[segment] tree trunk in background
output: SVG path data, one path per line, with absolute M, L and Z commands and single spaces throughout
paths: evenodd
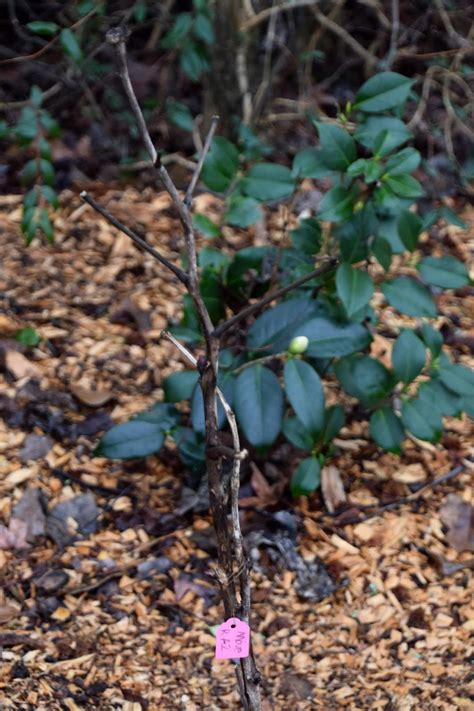
M 209 108 L 220 117 L 218 133 L 230 137 L 235 137 L 236 130 L 235 117 L 242 118 L 242 100 L 237 71 L 237 57 L 240 44 L 243 40 L 239 36 L 239 27 L 241 22 L 242 8 L 242 0 L 215 0 L 213 4 L 215 40 L 212 51 L 212 69 L 208 86 Z

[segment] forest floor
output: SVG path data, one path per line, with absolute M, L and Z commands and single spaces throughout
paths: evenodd
M 207 710 L 239 709 L 232 661 L 215 661 L 212 628 L 224 620 L 212 564 L 213 538 L 208 517 L 189 488 L 183 491 L 183 475 L 173 451 L 141 461 L 121 462 L 92 457 L 101 431 L 160 400 L 162 378 L 184 365 L 170 343 L 159 341 L 160 330 L 179 313 L 180 286 L 70 193 L 65 193 L 56 223 L 57 241 L 52 247 L 36 241 L 26 250 L 20 233 L 21 201 L 18 196 L 0 198 L 0 483 L 0 632 L 0 709 Z M 282 564 L 262 545 L 253 576 L 252 641 L 263 680 L 264 710 L 357 709 L 393 711 L 473 709 L 472 638 L 474 623 L 472 584 L 473 556 L 453 534 L 472 536 L 474 445 L 471 419 L 449 419 L 439 445 L 408 441 L 402 457 L 380 453 L 368 439 L 365 423 L 355 422 L 341 432 L 333 464 L 339 471 L 351 507 L 338 517 L 327 514 L 319 493 L 296 502 L 277 495 L 263 468 L 252 472 L 253 494 L 241 518 L 250 540 L 256 529 L 264 530 L 266 539 L 292 534 L 275 512 L 291 509 L 298 527 L 298 571 Z M 91 193 L 127 224 L 153 235 L 166 255 L 177 260 L 178 238 L 167 195 L 129 189 L 122 193 L 91 188 Z M 441 321 L 456 316 L 456 331 L 461 328 L 468 340 L 454 345 L 462 362 L 469 363 L 468 345 L 474 335 L 474 297 L 471 291 L 440 296 Z M 466 259 L 474 253 L 474 219 L 468 232 L 449 227 L 453 252 Z M 37 330 L 42 342 L 28 349 L 13 338 L 15 333 L 28 325 Z M 318 575 L 334 583 L 330 594 L 317 602 Z M 199 211 L 213 210 L 213 197 L 197 197 Z M 378 335 L 372 347 L 382 355 L 390 344 Z M 446 516 L 454 511 L 459 529 L 445 528 Z M 395 320 L 394 312 L 386 308 L 383 318 Z

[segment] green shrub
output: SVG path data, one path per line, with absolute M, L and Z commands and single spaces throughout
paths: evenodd
M 393 256 L 416 251 L 420 233 L 440 218 L 446 219 L 446 212 L 432 212 L 423 218 L 411 210 L 424 191 L 413 174 L 422 161 L 418 151 L 407 145 L 412 136 L 400 117 L 413 82 L 397 73 L 385 72 L 368 79 L 338 122 L 323 123 L 312 119 L 319 136 L 319 148 L 307 148 L 296 155 L 291 168 L 264 161 L 249 164 L 244 141 L 240 147 L 216 136 L 204 165 L 202 180 L 211 190 L 225 196 L 224 223 L 245 228 L 259 219 L 263 204 L 292 198 L 303 178 L 330 177 L 332 186 L 323 197 L 317 216 L 306 218 L 290 233 L 291 245 L 278 249 L 274 246 L 246 247 L 229 256 L 213 246 L 221 227 L 200 214 L 195 216 L 195 226 L 209 242 L 200 252 L 201 292 L 215 324 L 225 317 L 225 306 L 245 303 L 311 272 L 320 257 L 334 257 L 335 269 L 289 293 L 286 299 L 232 332 L 232 346 L 221 353 L 220 386 L 235 413 L 240 428 L 256 456 L 264 456 L 282 435 L 304 455 L 292 474 L 291 490 L 294 495 L 308 494 L 319 485 L 321 465 L 332 452 L 332 443 L 347 418 L 342 405 L 326 406 L 323 378 L 336 378 L 344 392 L 358 401 L 358 409 L 368 419 L 370 435 L 381 448 L 399 454 L 407 432 L 422 440 L 439 441 L 443 417 L 473 412 L 474 373 L 462 365 L 453 363 L 442 349 L 443 337 L 429 322 L 437 317 L 436 295 L 444 288 L 458 288 L 470 283 L 466 267 L 453 256 L 410 258 L 417 275 L 398 275 L 390 271 Z M 196 371 L 174 373 L 162 382 L 166 401 L 107 432 L 95 453 L 116 458 L 147 456 L 160 448 L 168 435 L 174 439 L 185 466 L 204 469 L 203 402 Z M 375 293 L 403 315 L 418 318 L 414 326 L 401 330 L 394 343 L 390 369 L 369 355 L 372 333 L 378 328 L 379 314 L 370 304 Z M 184 296 L 184 319 L 170 331 L 184 341 L 200 343 L 199 321 L 189 297 Z M 175 403 L 189 401 L 189 416 L 175 408 Z M 220 422 L 224 427 L 224 412 L 219 412 Z

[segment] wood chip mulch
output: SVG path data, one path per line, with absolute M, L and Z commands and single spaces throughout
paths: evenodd
M 166 375 L 184 366 L 174 348 L 158 338 L 168 319 L 179 317 L 180 286 L 98 217 L 73 194 L 64 194 L 56 224 L 57 242 L 51 247 L 36 241 L 26 250 L 20 235 L 21 203 L 18 196 L 0 198 L 0 399 L 4 410 L 12 403 L 6 422 L 0 420 L 0 519 L 6 527 L 25 491 L 37 489 L 47 510 L 85 494 L 97 509 L 96 530 L 62 547 L 43 534 L 22 545 L 12 530 L 12 546 L 0 550 L 0 709 L 93 709 L 133 711 L 161 709 L 206 710 L 239 709 L 232 662 L 214 660 L 212 627 L 223 621 L 217 586 L 205 542 L 210 522 L 206 514 L 176 514 L 183 479 L 174 453 L 126 463 L 92 457 L 102 421 L 122 422 L 162 397 L 161 382 Z M 254 573 L 252 640 L 263 679 L 264 709 L 445 710 L 474 708 L 472 551 L 458 552 L 449 544 L 439 511 L 449 495 L 457 494 L 466 502 L 474 501 L 472 420 L 450 418 L 440 445 L 408 441 L 402 457 L 382 454 L 368 441 L 366 424 L 357 422 L 341 432 L 333 464 L 340 471 L 348 500 L 355 506 L 373 506 L 372 515 L 353 524 L 326 514 L 319 494 L 294 504 L 285 498 L 280 509 L 292 507 L 299 520 L 298 552 L 306 563 L 321 560 L 337 584 L 337 591 L 319 602 L 310 602 L 295 590 L 295 572 L 269 562 Z M 166 195 L 129 190 L 94 193 L 119 219 L 153 239 L 169 258 L 178 260 L 179 232 Z M 474 296 L 441 296 L 444 314 L 455 314 L 460 328 L 473 335 Z M 382 506 L 458 467 L 459 473 L 392 508 Z M 26 325 L 35 328 L 42 340 L 38 346 L 26 350 L 13 336 Z M 473 253 L 474 233 L 450 232 L 457 250 Z M 45 427 L 50 427 L 48 453 L 30 460 L 23 449 L 44 441 Z M 211 215 L 220 206 L 210 195 L 198 196 L 198 210 Z M 467 346 L 460 344 L 457 353 L 461 362 L 472 363 Z M 388 343 L 380 336 L 373 344 L 382 354 Z M 251 528 L 253 512 L 249 507 L 242 519 Z M 387 324 L 397 317 L 386 308 Z

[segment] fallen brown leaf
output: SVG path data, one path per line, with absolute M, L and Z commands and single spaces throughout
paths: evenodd
M 329 512 L 333 513 L 339 508 L 346 503 L 347 500 L 342 480 L 340 474 L 339 469 L 332 465 L 323 467 L 321 474 L 321 485 L 322 495 L 326 506 Z
M 448 528 L 446 538 L 450 545 L 459 552 L 464 551 L 474 551 L 474 507 L 469 503 L 465 501 L 455 494 L 450 494 L 440 509 L 440 517 L 442 521 Z
M 21 352 L 10 350 L 5 353 L 5 367 L 16 380 L 20 379 L 26 376 L 40 377 L 41 372 L 37 365 L 29 361 Z
M 106 404 L 108 402 L 113 398 L 113 393 L 109 391 L 92 390 L 78 385 L 71 385 L 70 389 L 74 396 L 83 403 L 91 407 L 99 407 Z
M 12 517 L 9 524 L 8 528 L 0 524 L 0 549 L 6 550 L 11 549 L 15 549 L 19 550 L 28 548 L 29 545 L 26 539 L 28 532 L 28 528 L 27 524 L 19 519 Z

